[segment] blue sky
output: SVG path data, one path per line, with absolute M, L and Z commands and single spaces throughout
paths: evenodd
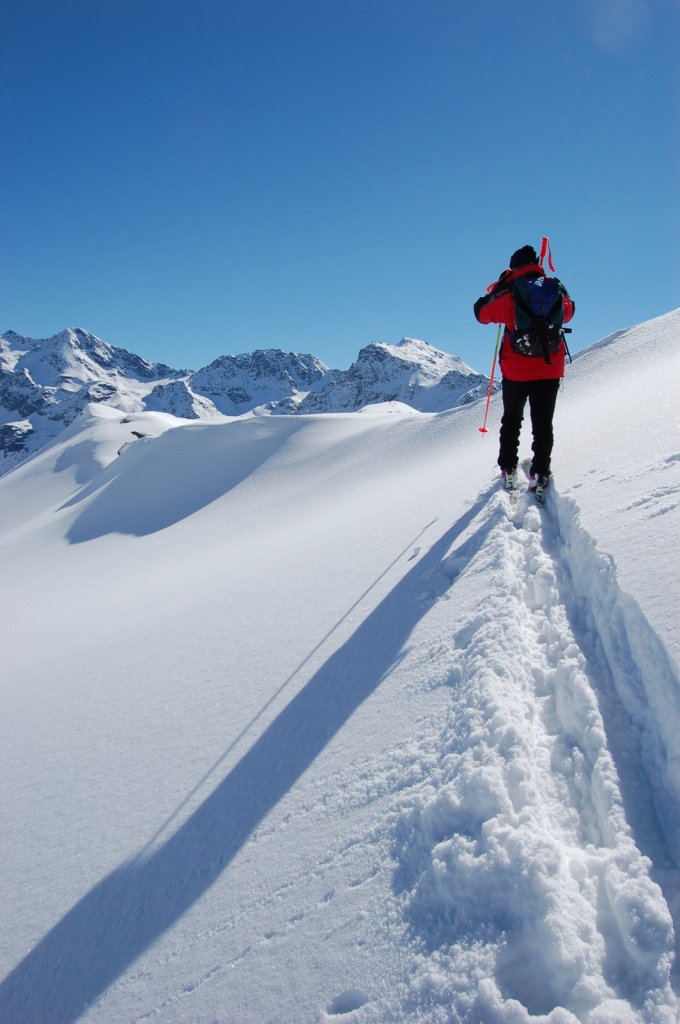
M 219 355 L 267 347 L 313 353 L 331 366 L 346 368 L 369 341 L 419 337 L 488 371 L 494 343 L 493 330 L 475 324 L 471 304 L 506 265 L 514 248 L 550 235 L 557 270 L 577 302 L 572 349 L 680 305 L 680 0 L 568 0 L 460 3 L 453 0 L 62 0 L 24 0 L 3 11 L 0 116 L 2 140 L 0 327 L 38 338 L 77 325 L 148 358 L 196 370 Z

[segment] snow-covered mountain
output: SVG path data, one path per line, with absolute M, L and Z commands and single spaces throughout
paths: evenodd
M 124 411 L 143 409 L 143 396 L 160 380 L 181 376 L 180 372 L 162 364 L 153 364 L 123 349 L 113 347 L 87 331 L 78 328 L 65 330 L 49 339 L 30 339 L 9 331 L 0 337 L 0 473 L 19 463 L 42 447 L 73 421 L 91 402 L 103 402 Z
M 362 349 L 357 359 L 347 371 L 336 373 L 306 397 L 299 406 L 299 412 L 328 412 L 355 411 L 367 405 L 392 401 L 397 401 L 423 412 L 440 411 L 476 400 L 488 387 L 488 378 L 476 372 L 455 356 L 449 355 L 420 340 L 405 338 L 397 345 L 375 342 Z
M 194 392 L 190 386 L 187 378 L 158 383 L 143 399 L 143 409 L 150 411 L 165 412 L 176 417 L 186 419 L 195 419 L 210 418 L 219 414 L 215 405 L 207 398 Z
M 0 818 L 0 1020 L 5 1024 L 264 1024 L 678 1024 L 680 911 L 680 441 L 676 419 L 680 310 L 609 337 L 573 360 L 558 400 L 553 483 L 543 510 L 525 493 L 512 497 L 500 489 L 495 461 L 500 402 L 491 402 L 488 436 L 479 433 L 483 402 L 427 416 L 399 402 L 361 414 L 187 419 L 93 403 L 46 448 L 0 480 L 1 813 Z
M 150 363 L 124 350 L 113 347 L 83 329 L 73 329 L 44 340 L 27 339 L 10 331 L 0 338 L 0 473 L 5 472 L 50 442 L 92 402 L 101 402 L 125 412 L 156 411 L 187 419 L 206 419 L 221 415 L 236 416 L 255 411 L 284 414 L 352 411 L 369 404 L 398 401 L 420 411 L 437 411 L 468 402 L 485 390 L 489 381 L 460 361 L 423 342 L 404 339 L 397 347 L 378 343 L 367 346 L 347 372 L 332 371 L 313 356 L 270 349 L 234 356 L 222 356 L 197 372 L 175 370 L 166 365 Z
M 221 413 L 229 415 L 239 415 L 265 405 L 272 407 L 287 399 L 298 400 L 329 373 L 328 368 L 312 355 L 287 353 L 274 349 L 267 349 L 241 355 L 229 355 L 220 357 L 203 369 L 193 374 L 190 379 L 191 390 L 210 400 Z

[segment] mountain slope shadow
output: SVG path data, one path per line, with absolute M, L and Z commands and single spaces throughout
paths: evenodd
M 422 601 L 422 577 L 440 571 L 447 551 L 488 502 L 488 492 L 435 543 L 288 704 L 217 787 L 162 846 L 119 867 L 87 893 L 37 945 L 0 985 L 0 1019 L 25 1024 L 71 1024 L 201 897 L 221 875 L 263 819 L 290 790 L 357 709 L 373 693 L 400 659 L 403 645 L 430 604 Z M 485 516 L 476 531 L 483 540 L 490 526 Z
M 84 485 L 88 483 L 101 472 L 101 465 L 96 456 L 96 445 L 91 441 L 82 441 L 65 449 L 57 459 L 54 465 L 54 473 L 60 473 L 72 468 L 75 470 L 74 477 L 76 483 Z
M 102 472 L 93 477 L 87 486 L 61 507 L 68 508 L 87 502 L 67 533 L 68 542 L 76 544 L 115 532 L 143 537 L 168 527 L 200 510 L 240 484 L 276 453 L 292 434 L 305 427 L 305 420 L 292 418 L 289 424 L 281 418 L 268 419 L 233 422 L 222 425 L 177 427 L 155 438 L 144 438 L 132 444 Z M 204 438 L 195 436 L 203 430 Z

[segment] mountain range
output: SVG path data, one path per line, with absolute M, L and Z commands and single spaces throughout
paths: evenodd
M 364 347 L 347 371 L 333 370 L 312 355 L 265 349 L 239 355 L 222 355 L 199 371 L 178 370 L 162 363 L 153 363 L 104 341 L 82 328 L 66 329 L 49 339 L 32 339 L 10 331 L 0 336 L 0 474 L 8 471 L 47 444 L 80 415 L 90 403 L 103 403 L 127 413 L 145 411 L 164 412 L 183 419 L 208 419 L 221 416 L 349 412 L 384 403 L 400 403 L 420 412 L 436 412 L 466 404 L 484 395 L 489 380 L 456 357 L 439 350 L 424 341 L 404 338 L 396 346 L 376 341 Z

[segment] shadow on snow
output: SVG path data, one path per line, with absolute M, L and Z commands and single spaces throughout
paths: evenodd
M 208 797 L 162 845 L 120 866 L 90 890 L 12 971 L 0 986 L 0 1019 L 28 1024 L 71 1024 L 202 897 L 224 871 L 263 819 L 286 795 L 352 715 L 390 673 L 400 658 L 403 645 L 430 605 L 422 600 L 422 576 L 441 573 L 447 552 L 487 504 L 491 488 L 425 554 L 294 697 Z M 482 543 L 490 524 L 483 521 L 477 531 Z
M 169 527 L 199 511 L 242 483 L 279 450 L 284 432 L 287 436 L 305 427 L 305 421 L 294 419 L 282 429 L 278 419 L 273 422 L 248 420 L 211 429 L 210 444 L 196 444 L 196 432 L 207 429 L 201 425 L 172 429 L 156 438 L 148 437 L 134 442 L 104 470 L 91 476 L 87 485 L 61 507 L 74 507 L 92 498 L 82 509 L 67 533 L 67 540 L 73 544 L 95 539 L 114 532 L 136 536 L 145 536 Z M 92 472 L 86 468 L 81 475 Z

